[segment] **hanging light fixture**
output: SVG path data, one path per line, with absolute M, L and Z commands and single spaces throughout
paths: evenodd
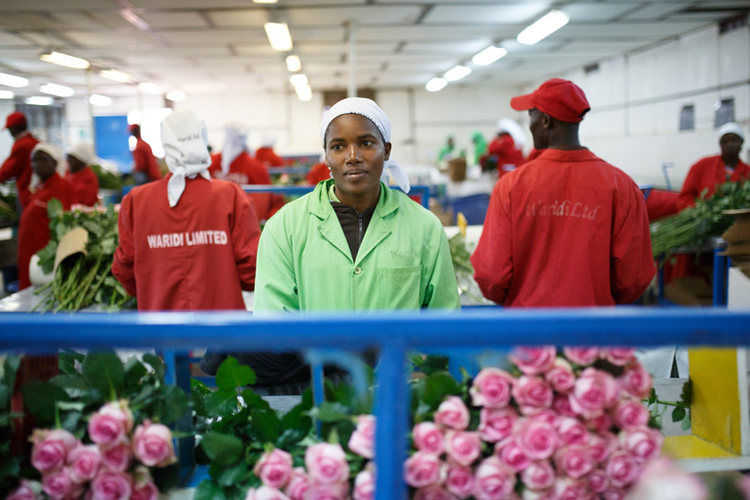
M 264 26 L 267 36 L 272 47 L 275 50 L 284 52 L 292 50 L 293 46 L 290 32 L 286 23 L 284 22 L 266 22 Z
M 29 80 L 25 78 L 17 76 L 4 73 L 0 73 L 0 85 L 2 85 L 17 88 L 29 87 Z
M 32 96 L 25 99 L 25 103 L 31 105 L 40 105 L 45 106 L 54 104 L 54 98 L 47 96 Z
M 91 66 L 88 60 L 55 51 L 41 53 L 39 58 L 44 61 L 66 67 L 77 69 L 87 69 Z
M 485 49 L 475 55 L 472 59 L 472 63 L 479 66 L 485 66 L 491 64 L 501 58 L 507 55 L 507 50 L 501 47 L 499 47 L 492 45 Z
M 301 61 L 298 55 L 290 55 L 285 58 L 288 71 L 293 72 L 300 71 L 301 67 Z
M 93 94 L 88 98 L 91 105 L 104 107 L 112 105 L 112 100 L 110 97 L 98 94 Z
M 131 75 L 115 69 L 103 69 L 99 71 L 99 75 L 110 80 L 115 81 L 121 83 L 132 83 L 133 79 Z
M 444 78 L 449 82 L 460 80 L 472 72 L 471 68 L 462 65 L 458 65 L 445 73 Z
M 72 97 L 75 93 L 73 88 L 65 86 L 52 83 L 48 83 L 39 87 L 40 91 L 48 94 L 60 97 Z
M 175 102 L 184 101 L 187 97 L 186 93 L 180 90 L 173 90 L 166 93 L 165 98 L 171 101 Z
M 5 90 L 0 90 L 0 99 L 12 99 L 15 97 L 15 93 L 13 91 Z
M 523 30 L 517 37 L 517 42 L 528 45 L 533 45 L 545 38 L 564 26 L 569 22 L 570 16 L 565 12 L 557 10 L 553 10 Z
M 448 83 L 446 79 L 437 77 L 432 79 L 427 83 L 425 87 L 427 91 L 432 92 L 436 92 L 444 88 Z

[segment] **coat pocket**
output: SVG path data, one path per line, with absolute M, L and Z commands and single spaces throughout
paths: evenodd
M 395 268 L 380 268 L 378 276 L 378 301 L 377 308 L 382 310 L 403 309 L 412 309 L 416 310 L 420 308 L 421 284 L 421 276 L 422 266 L 411 266 L 413 267 Z

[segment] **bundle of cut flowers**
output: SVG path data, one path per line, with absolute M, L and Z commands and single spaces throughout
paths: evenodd
M 23 388 L 24 403 L 41 425 L 28 439 L 32 444 L 26 467 L 20 473 L 20 483 L 5 498 L 9 500 L 74 500 L 157 500 L 160 490 L 166 491 L 175 486 L 179 478 L 172 433 L 167 425 L 180 419 L 188 408 L 188 397 L 176 386 L 164 384 L 164 365 L 157 356 L 146 354 L 143 362 L 133 357 L 124 364 L 112 353 L 81 354 L 71 353 L 60 356 L 60 368 L 63 373 L 47 382 L 32 383 Z
M 651 378 L 635 358 L 633 349 L 567 348 L 558 353 L 554 347 L 516 348 L 509 357 L 514 366 L 508 370 L 486 367 L 472 380 L 458 381 L 442 370 L 412 381 L 412 422 L 410 454 L 403 467 L 411 498 L 418 500 L 466 499 L 487 500 L 566 500 L 623 499 L 646 465 L 659 457 L 663 438 L 659 430 L 649 427 L 650 413 L 640 400 L 649 396 L 652 387 Z M 250 389 L 240 389 L 247 404 L 240 410 L 230 412 L 205 436 L 202 445 L 213 462 L 209 470 L 211 477 L 198 488 L 197 500 L 222 497 L 255 500 L 371 500 L 374 496 L 374 417 L 339 397 L 342 389 L 328 388 L 334 398 L 313 409 L 308 394 L 302 404 L 283 417 L 261 407 Z M 312 431 L 310 417 L 324 422 L 323 440 Z M 215 403 L 233 400 L 229 392 L 222 397 L 210 393 Z

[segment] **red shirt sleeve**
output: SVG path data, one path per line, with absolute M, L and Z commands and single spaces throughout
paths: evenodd
M 704 188 L 702 178 L 703 177 L 702 172 L 704 168 L 705 160 L 700 160 L 691 167 L 685 180 L 678 198 L 677 203 L 679 210 L 681 210 L 694 205 L 695 199 L 699 197 L 700 191 Z
M 118 219 L 119 245 L 115 252 L 114 259 L 112 266 L 112 272 L 114 276 L 123 286 L 128 294 L 134 297 L 136 296 L 136 286 L 134 270 L 134 256 L 135 252 L 133 240 L 133 226 L 132 215 L 133 209 L 132 196 L 125 196 L 122 201 Z
M 260 234 L 259 222 L 252 204 L 244 192 L 236 185 L 235 204 L 235 218 L 232 230 L 232 237 L 235 259 L 242 289 L 248 291 L 254 290 L 255 282 L 257 251 Z

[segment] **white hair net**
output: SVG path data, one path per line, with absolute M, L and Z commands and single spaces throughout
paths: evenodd
M 172 175 L 168 182 L 168 196 L 170 207 L 174 207 L 178 202 L 185 188 L 186 178 L 194 178 L 199 175 L 210 181 L 211 180 L 208 170 L 211 162 L 208 150 L 207 130 L 204 122 L 190 110 L 179 110 L 173 112 L 162 121 L 161 128 L 161 138 L 165 154 L 165 160 Z
M 67 154 L 74 157 L 86 165 L 91 165 L 95 159 L 95 155 L 94 150 L 91 144 L 86 142 L 79 142 L 74 145 L 68 150 Z
M 506 132 L 510 134 L 515 144 L 516 149 L 521 150 L 526 144 L 526 136 L 520 126 L 515 120 L 507 118 L 503 118 L 498 120 L 496 129 L 498 134 L 502 132 Z
M 733 122 L 729 122 L 720 127 L 718 132 L 718 136 L 719 140 L 725 135 L 729 133 L 734 134 L 738 136 L 744 141 L 745 137 L 742 128 L 737 124 Z
M 230 122 L 225 125 L 225 138 L 222 153 L 221 166 L 223 176 L 229 173 L 231 163 L 243 152 L 251 153 L 247 144 L 249 129 L 245 124 L 238 122 Z

